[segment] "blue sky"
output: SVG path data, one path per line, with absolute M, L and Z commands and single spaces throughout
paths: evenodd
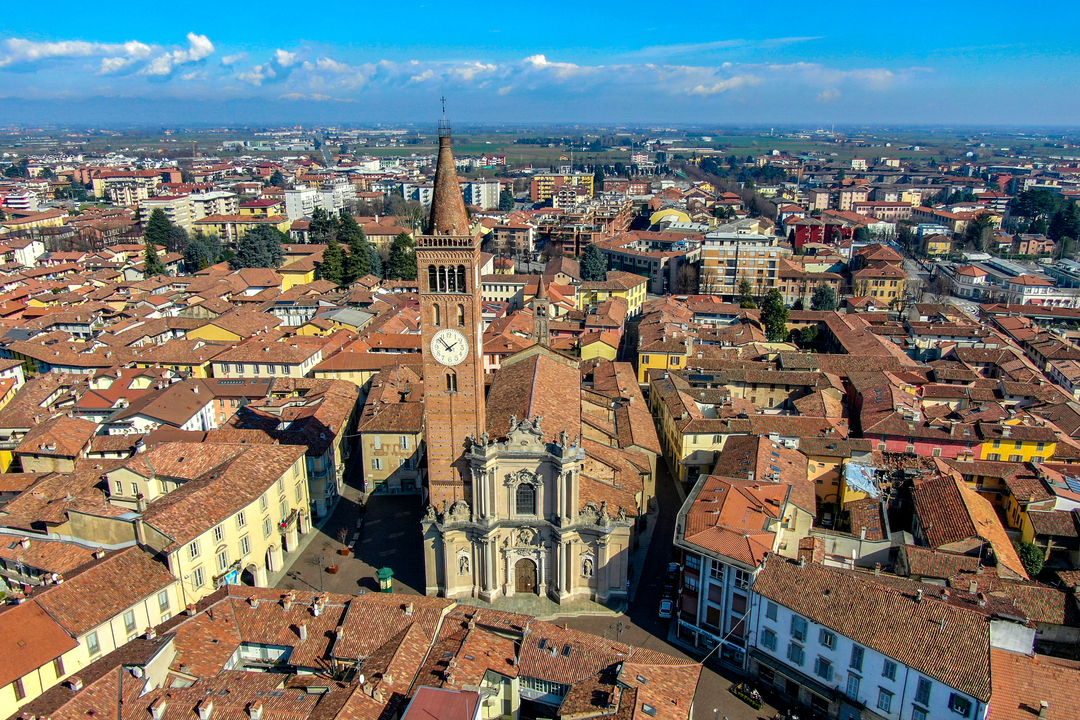
M 5 13 L 0 20 L 0 121 L 221 123 L 226 122 L 415 122 L 427 125 L 436 117 L 440 93 L 449 96 L 449 116 L 456 122 L 528 123 L 533 122 L 744 124 L 979 124 L 1080 125 L 1080 41 L 1072 31 L 1080 18 L 1078 3 L 955 2 L 919 7 L 894 3 L 808 2 L 730 3 L 585 2 L 511 3 L 507 2 L 283 3 L 158 4 L 120 0 L 108 4 L 62 3 L 46 12 Z

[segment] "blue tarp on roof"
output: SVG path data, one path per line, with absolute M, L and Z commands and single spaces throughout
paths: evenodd
M 875 498 L 880 495 L 880 491 L 874 479 L 875 472 L 875 468 L 871 466 L 861 465 L 848 462 L 844 468 L 844 477 L 846 485 L 851 489 L 866 493 Z

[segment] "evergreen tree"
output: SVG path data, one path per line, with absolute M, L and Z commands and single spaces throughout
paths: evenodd
M 342 211 L 340 218 L 340 228 L 339 233 L 340 239 L 348 245 L 349 254 L 345 265 L 343 277 L 343 284 L 350 284 L 370 271 L 370 260 L 369 245 L 364 230 L 350 213 Z
M 769 289 L 762 304 L 761 318 L 768 340 L 774 342 L 783 342 L 788 336 L 787 325 L 788 311 L 783 302 L 783 298 L 779 290 L 775 287 Z
M 417 276 L 417 266 L 413 240 L 407 233 L 402 232 L 395 237 L 390 246 L 386 272 L 389 279 L 415 280 Z
M 582 253 L 580 264 L 581 280 L 587 282 L 605 281 L 608 267 L 608 260 L 597 245 L 590 243 L 585 248 Z
M 170 238 L 171 230 L 173 226 L 162 209 L 158 208 L 153 210 L 150 216 L 144 232 L 144 237 L 146 242 L 155 246 L 164 248 L 168 248 Z
M 817 311 L 835 311 L 838 305 L 838 301 L 836 292 L 834 288 L 826 283 L 822 282 L 816 288 L 811 298 L 811 309 Z
M 286 183 L 286 179 L 280 170 L 276 170 L 269 179 L 269 185 L 276 187 L 285 187 Z
M 166 270 L 159 257 L 156 246 L 151 242 L 149 238 L 146 238 L 145 243 L 144 254 L 145 262 L 143 276 L 147 278 L 166 274 Z
M 1015 540 L 1014 545 L 1020 560 L 1029 576 L 1034 579 L 1041 571 L 1043 567 L 1045 556 L 1043 550 L 1033 543 L 1029 543 L 1021 540 Z
M 605 175 L 603 169 L 598 166 L 594 173 L 593 179 L 594 189 L 594 193 L 602 192 L 604 187 Z
M 369 256 L 369 264 L 370 268 L 369 272 L 373 275 L 379 278 L 384 278 L 384 270 L 382 258 L 375 247 L 369 244 L 368 248 Z
M 184 251 L 184 263 L 188 272 L 193 273 L 205 268 L 216 262 L 221 253 L 221 245 L 220 238 L 216 235 L 206 235 L 201 232 L 197 232 L 190 240 Z
M 271 225 L 260 225 L 246 232 L 239 242 L 236 255 L 230 259 L 230 267 L 234 270 L 245 268 L 276 268 L 282 264 L 284 257 L 284 251 L 282 247 L 282 242 L 287 239 L 283 233 Z
M 330 236 L 337 233 L 339 228 L 338 220 L 334 217 L 329 215 L 323 208 L 319 207 L 314 209 L 309 222 L 308 237 L 310 243 L 315 244 L 325 244 Z
M 339 285 L 343 284 L 344 276 L 345 254 L 341 246 L 332 235 L 328 240 L 326 249 L 324 250 L 319 268 L 319 277 Z
M 740 308 L 747 309 L 753 309 L 757 308 L 751 283 L 748 279 L 744 278 L 739 282 L 739 302 Z
M 871 242 L 871 237 L 868 228 L 861 226 L 855 229 L 853 237 L 854 242 L 858 244 L 865 244 Z
M 515 203 L 513 194 L 510 190 L 504 189 L 500 192 L 499 203 L 499 210 L 505 212 L 513 209 Z
M 1050 238 L 1057 241 L 1067 238 L 1075 239 L 1080 238 L 1080 207 L 1074 202 L 1068 202 L 1063 208 L 1055 213 L 1049 224 L 1047 233 Z

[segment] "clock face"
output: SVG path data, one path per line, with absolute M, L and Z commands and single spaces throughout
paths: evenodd
M 451 329 L 444 329 L 439 331 L 433 336 L 430 346 L 430 350 L 433 358 L 440 363 L 447 366 L 455 366 L 462 362 L 468 355 L 468 341 L 464 334 L 457 330 Z

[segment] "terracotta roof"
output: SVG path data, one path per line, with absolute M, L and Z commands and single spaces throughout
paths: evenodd
M 15 453 L 67 457 L 78 457 L 97 430 L 96 424 L 87 420 L 61 415 L 43 422 L 30 430 L 23 438 L 16 448 Z
M 788 608 L 809 619 L 983 702 L 989 701 L 991 693 L 989 623 L 979 614 L 931 599 L 920 600 L 914 595 L 879 584 L 853 573 L 810 563 L 803 565 L 772 554 L 754 581 L 753 591 Z
M 29 674 L 58 657 L 78 646 L 78 642 L 50 617 L 43 607 L 34 600 L 18 605 L 6 605 L 0 609 L 0 681 L 5 687 L 20 678 Z
M 1073 661 L 1042 655 L 1027 655 L 994 648 L 990 652 L 991 673 L 993 680 L 993 699 L 987 711 L 986 720 L 1014 720 L 1043 717 L 1047 720 L 1065 720 L 1075 717 L 1076 710 L 1080 705 L 1080 663 Z M 1039 714 L 1042 702 L 1048 703 L 1045 716 Z

